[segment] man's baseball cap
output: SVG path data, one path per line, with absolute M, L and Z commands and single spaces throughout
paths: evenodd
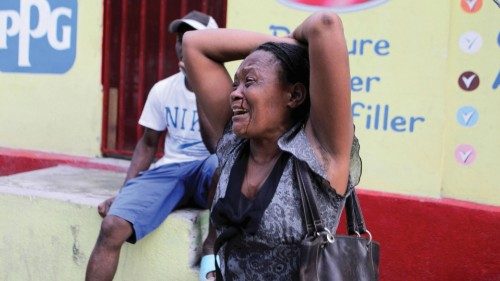
M 216 21 L 210 16 L 195 10 L 190 12 L 185 16 L 183 18 L 172 21 L 169 26 L 169 31 L 173 33 L 177 32 L 180 26 L 187 25 L 194 29 L 198 30 L 207 29 L 213 29 L 218 28 Z

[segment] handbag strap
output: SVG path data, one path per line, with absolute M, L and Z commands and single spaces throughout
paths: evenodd
M 297 179 L 299 183 L 299 187 L 301 202 L 303 213 L 303 217 L 305 222 L 307 233 L 315 233 L 314 224 L 312 223 L 312 219 L 310 214 L 309 205 L 307 201 L 306 203 L 306 195 L 304 191 L 302 179 L 297 169 L 298 169 L 297 164 L 294 163 L 294 168 L 296 176 L 297 174 Z
M 315 234 L 325 230 L 322 221 L 315 203 L 315 198 L 312 193 L 311 186 L 311 180 L 307 171 L 307 168 L 303 162 L 294 157 L 294 168 L 299 187 L 304 215 L 304 218 L 308 234 Z
M 350 195 L 346 199 L 346 207 L 347 229 L 349 235 L 358 234 L 363 234 L 367 233 L 367 231 L 364 219 L 359 202 L 355 189 L 353 189 Z
M 312 191 L 312 182 L 308 170 L 309 168 L 306 163 L 294 157 L 294 167 L 299 186 L 304 214 L 304 219 L 306 223 L 307 230 L 309 234 L 314 234 L 327 230 L 324 226 L 318 211 L 314 194 Z M 367 233 L 366 227 L 357 196 L 354 188 L 346 199 L 346 207 L 345 205 L 346 212 L 347 226 L 349 235 L 356 234 L 362 234 Z

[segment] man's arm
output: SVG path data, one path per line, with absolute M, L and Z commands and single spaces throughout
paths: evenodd
M 136 145 L 133 154 L 130 165 L 127 172 L 124 184 L 130 179 L 134 178 L 141 172 L 148 169 L 152 163 L 155 157 L 157 150 L 158 145 L 162 132 L 156 131 L 145 127 L 143 135 Z M 109 210 L 109 209 L 115 198 L 114 195 L 98 205 L 98 212 L 101 217 L 105 217 Z
M 200 105 L 198 101 L 198 99 L 196 99 L 197 108 L 199 119 L 200 130 L 200 134 L 202 138 L 202 140 L 206 148 L 209 152 L 211 154 L 215 154 L 216 152 L 217 142 L 218 140 L 214 138 L 211 138 L 211 133 L 209 132 L 213 131 L 213 128 L 209 127 L 211 126 L 210 122 L 208 122 L 208 117 L 206 117 L 202 107 Z
M 125 182 L 135 177 L 141 172 L 148 169 L 152 163 L 155 157 L 157 151 L 158 145 L 162 132 L 156 131 L 149 128 L 145 128 L 143 135 L 136 145 L 132 157 L 130 166 L 129 166 L 125 180 Z

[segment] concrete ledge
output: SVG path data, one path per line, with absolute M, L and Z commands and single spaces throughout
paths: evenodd
M 101 220 L 96 211 L 97 204 L 115 193 L 125 177 L 124 173 L 66 166 L 57 166 L 50 168 L 0 177 L 0 280 L 83 280 L 87 262 L 97 237 Z M 206 233 L 207 211 L 191 210 L 181 210 L 175 212 L 161 225 L 159 229 L 135 245 L 126 244 L 122 249 L 119 267 L 115 280 L 197 280 L 197 269 L 195 265 L 198 260 L 202 238 Z

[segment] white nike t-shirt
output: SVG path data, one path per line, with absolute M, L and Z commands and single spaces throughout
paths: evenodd
M 195 94 L 187 89 L 184 82 L 185 78 L 184 73 L 180 72 L 156 83 L 151 90 L 149 94 L 139 121 L 140 125 L 144 126 L 157 131 L 162 131 L 167 130 L 167 134 L 164 149 L 165 155 L 152 166 L 154 167 L 166 164 L 190 161 L 204 159 L 210 155 L 202 141 L 196 104 Z

